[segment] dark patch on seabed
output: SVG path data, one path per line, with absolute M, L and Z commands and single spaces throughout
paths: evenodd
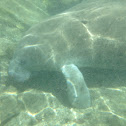
M 27 81 L 23 83 L 18 82 L 18 83 L 12 78 L 9 77 L 7 83 L 8 87 L 10 85 L 16 87 L 19 92 L 21 92 L 25 91 L 29 89 L 35 89 L 37 90 L 46 92 L 51 93 L 58 98 L 59 101 L 64 105 L 68 107 L 70 107 L 70 103 L 68 102 L 67 95 L 67 84 L 64 83 L 66 83 L 65 79 L 61 73 L 59 72 L 53 72 L 45 71 L 41 71 L 39 72 L 34 72 L 32 77 Z
M 67 98 L 67 85 L 65 79 L 61 73 L 59 72 L 39 71 L 41 72 L 34 72 L 33 74 L 34 76 L 29 80 L 23 83 L 18 83 L 12 78 L 8 78 L 7 84 L 16 87 L 19 92 L 22 92 L 29 89 L 34 89 L 42 91 L 51 93 L 58 98 L 58 99 L 64 106 L 71 107 L 69 102 Z M 123 86 L 125 86 L 126 81 L 125 74 L 126 76 L 126 71 L 111 70 L 105 69 L 100 69 L 84 68 L 86 69 L 81 69 L 82 74 L 83 73 L 86 83 L 89 88 L 95 88 L 104 87 L 111 88 L 115 88 Z

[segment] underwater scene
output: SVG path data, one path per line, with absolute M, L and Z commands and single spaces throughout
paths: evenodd
M 45 0 L 0 0 L 0 126 L 126 126 L 126 0 Z

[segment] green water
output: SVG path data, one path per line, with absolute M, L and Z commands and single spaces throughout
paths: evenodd
M 16 81 L 8 75 L 8 71 L 9 63 L 13 56 L 13 54 L 22 37 L 24 36 L 26 31 L 32 26 L 59 13 L 66 12 L 67 9 L 71 8 L 83 0 L 18 0 L 1 0 L 0 3 L 0 126 L 33 126 L 31 125 L 40 126 L 126 126 L 126 86 L 125 71 L 119 70 L 107 69 L 86 68 L 83 70 L 81 70 L 83 74 L 88 87 L 90 92 L 91 100 L 91 107 L 84 109 L 73 108 L 69 102 L 67 95 L 67 87 L 65 79 L 60 72 L 48 71 L 40 72 L 38 73 L 27 81 L 22 83 Z M 108 17 L 107 24 L 110 21 L 110 27 L 105 31 L 103 38 L 110 34 L 110 38 L 113 37 L 115 42 L 121 43 L 126 42 L 125 33 L 126 35 L 125 25 L 116 26 L 121 22 L 125 24 L 126 15 L 122 11 L 126 9 L 123 9 L 119 12 L 115 10 L 119 18 L 117 18 L 117 22 L 112 21 L 112 23 Z M 92 9 L 87 13 L 89 13 L 97 6 L 101 6 L 104 2 L 99 4 L 98 0 L 93 0 L 96 4 L 92 4 Z M 115 29 L 112 33 L 114 34 L 109 33 L 114 24 Z M 117 1 L 111 3 L 112 0 L 109 0 L 111 6 L 115 5 Z M 75 16 L 80 19 L 81 11 Z M 99 14 L 96 20 L 103 16 Z M 78 7 L 75 7 L 75 12 L 78 11 Z M 121 0 L 123 6 L 126 2 Z M 123 48 L 119 50 L 125 50 L 125 43 Z M 85 0 L 86 5 L 90 0 Z M 106 15 L 113 12 L 107 11 Z M 95 30 L 95 24 L 91 25 Z M 122 61 L 121 54 L 119 56 L 121 62 Z M 117 35 L 116 28 L 118 28 L 118 37 Z M 92 19 L 96 16 L 92 14 Z M 86 30 L 91 36 L 90 31 Z M 106 23 L 100 23 L 101 26 Z M 80 4 L 82 11 L 83 6 Z M 116 18 L 114 15 L 112 20 Z M 81 22 L 85 19 L 81 18 Z

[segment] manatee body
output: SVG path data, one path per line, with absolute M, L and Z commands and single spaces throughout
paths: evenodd
M 69 100 L 72 106 L 78 108 L 85 108 L 90 107 L 91 103 L 89 90 L 88 89 L 83 76 L 79 69 L 80 68 L 90 67 L 95 68 L 100 67 L 98 68 L 117 69 L 124 70 L 126 65 L 126 13 L 126 2 L 105 2 L 104 0 L 98 1 L 82 2 L 82 3 L 65 12 L 58 15 L 52 17 L 34 26 L 27 31 L 25 36 L 23 37 L 14 54 L 13 58 L 10 62 L 8 74 L 17 80 L 22 82 L 29 79 L 32 71 L 38 71 L 42 70 L 53 71 L 61 71 L 66 79 L 67 88 L 68 96 Z

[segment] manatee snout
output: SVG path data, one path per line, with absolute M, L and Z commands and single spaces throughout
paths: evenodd
M 12 60 L 11 61 L 9 67 L 9 68 L 8 72 L 9 76 L 13 77 L 16 81 L 21 82 L 23 82 L 29 79 L 30 77 L 30 72 L 26 70 L 21 66 L 19 61 L 15 59 L 14 59 Z

